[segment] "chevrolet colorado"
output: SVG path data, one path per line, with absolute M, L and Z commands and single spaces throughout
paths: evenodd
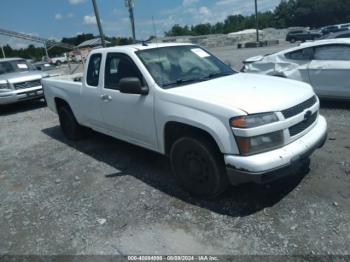
M 173 172 L 182 186 L 194 195 L 202 197 L 214 197 L 223 192 L 230 183 L 235 185 L 248 182 L 265 183 L 295 173 L 292 171 L 308 164 L 310 155 L 318 148 L 322 147 L 326 139 L 327 125 L 325 118 L 319 115 L 319 101 L 311 86 L 301 82 L 258 75 L 237 73 L 209 52 L 196 45 L 184 44 L 138 44 L 129 46 L 97 49 L 90 53 L 84 75 L 80 78 L 76 76 L 63 76 L 43 80 L 44 92 L 49 108 L 58 114 L 62 130 L 68 139 L 79 139 L 85 127 L 160 153 L 169 156 Z

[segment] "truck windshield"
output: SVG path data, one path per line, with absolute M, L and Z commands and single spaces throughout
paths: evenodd
M 136 53 L 159 86 L 166 89 L 185 85 L 196 82 L 207 81 L 214 78 L 231 75 L 237 73 L 217 58 L 200 47 L 191 45 L 192 46 L 177 46 L 156 48 L 147 50 L 138 51 Z
M 17 72 L 29 71 L 30 69 L 30 67 L 25 60 L 16 60 L 12 61 L 8 61 L 0 62 L 0 74 L 3 74 Z

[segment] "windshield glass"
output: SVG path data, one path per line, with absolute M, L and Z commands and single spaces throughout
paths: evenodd
M 13 61 L 8 61 L 0 62 L 0 74 L 3 74 L 17 72 L 29 71 L 30 69 L 30 67 L 25 60 L 17 60 Z
M 138 50 L 137 54 L 156 82 L 161 87 L 166 88 L 170 88 L 195 82 L 206 81 L 215 78 L 234 74 L 235 72 L 227 65 L 200 47 L 191 45 L 192 46 L 179 46 L 165 47 L 139 51 Z

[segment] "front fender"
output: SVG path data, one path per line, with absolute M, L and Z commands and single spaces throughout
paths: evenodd
M 238 154 L 239 152 L 231 129 L 229 126 L 229 118 L 225 117 L 220 117 L 219 115 L 215 115 L 205 111 L 179 104 L 163 102 L 160 102 L 157 112 L 156 122 L 158 137 L 159 152 L 165 153 L 165 138 L 164 134 L 166 125 L 169 122 L 176 122 L 198 128 L 210 134 L 217 144 L 220 150 L 224 154 Z

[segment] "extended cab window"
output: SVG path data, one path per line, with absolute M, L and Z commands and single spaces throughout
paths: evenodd
M 315 60 L 321 60 L 346 61 L 350 61 L 350 46 L 346 45 L 325 45 L 327 46 L 323 46 L 315 48 Z
M 130 77 L 134 77 L 139 78 L 143 86 L 144 84 L 142 75 L 137 67 L 131 59 L 131 58 L 124 54 L 116 53 L 111 53 L 107 55 L 105 70 L 105 88 L 119 90 L 119 83 L 121 79 Z
M 342 34 L 338 36 L 335 37 L 337 38 L 350 38 L 350 33 L 346 33 L 348 34 Z
M 100 69 L 102 56 L 101 54 L 93 54 L 90 59 L 88 67 L 87 76 L 87 84 L 90 86 L 98 86 L 99 80 Z
M 285 56 L 287 59 L 296 60 L 305 60 L 303 61 L 311 60 L 312 58 L 313 52 L 312 48 L 305 48 L 307 49 L 303 49 L 295 51 L 285 54 Z

